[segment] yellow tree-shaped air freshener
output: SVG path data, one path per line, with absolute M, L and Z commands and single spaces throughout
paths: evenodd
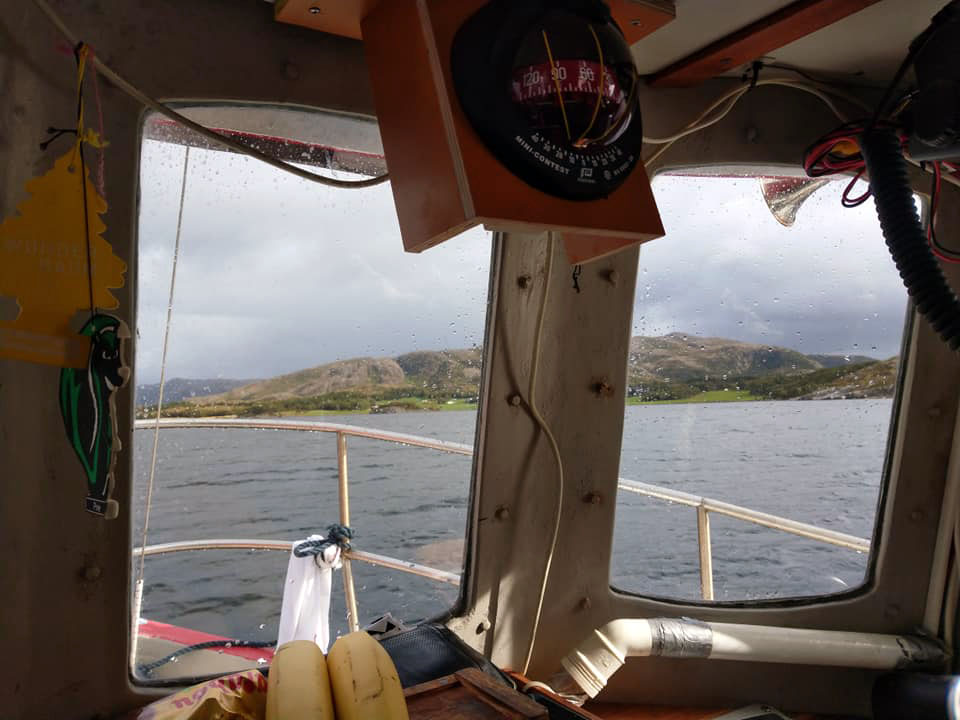
M 18 208 L 18 213 L 5 219 L 0 226 L 0 356 L 62 367 L 87 367 L 90 338 L 78 333 L 79 327 L 93 312 L 91 301 L 97 310 L 116 309 L 119 303 L 110 290 L 123 288 L 126 265 L 102 236 L 106 227 L 100 217 L 108 207 L 88 176 L 82 178 L 78 144 L 55 162 L 51 171 L 26 183 L 29 196 Z M 79 312 L 83 317 L 79 323 L 72 322 Z

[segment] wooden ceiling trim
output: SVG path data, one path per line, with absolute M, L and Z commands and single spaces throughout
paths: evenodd
M 628 44 L 632 45 L 647 36 L 651 34 L 676 18 L 676 13 L 674 0 L 607 0 L 614 18 L 623 32 Z
M 849 16 L 880 0 L 799 0 L 719 40 L 656 73 L 649 78 L 649 85 L 656 87 L 687 87 L 699 84 L 711 78 L 752 61 Z
M 327 33 L 361 40 L 361 20 L 378 5 L 379 0 L 274 0 L 274 19 L 279 22 L 292 24 Z
M 361 22 L 378 4 L 380 0 L 275 0 L 274 15 L 276 21 L 297 25 L 324 32 L 361 40 Z M 635 43 L 675 19 L 676 14 L 674 0 L 607 0 L 614 18 L 620 26 L 629 44 Z

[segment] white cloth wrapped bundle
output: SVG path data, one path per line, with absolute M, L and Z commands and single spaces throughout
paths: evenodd
M 329 620 L 332 579 L 332 570 L 341 568 L 341 550 L 336 544 L 332 544 L 320 554 L 298 557 L 291 551 L 284 587 L 277 646 L 295 640 L 307 640 L 315 642 L 325 654 L 329 643 L 330 624 Z M 321 541 L 325 539 L 323 535 L 311 535 L 306 541 Z

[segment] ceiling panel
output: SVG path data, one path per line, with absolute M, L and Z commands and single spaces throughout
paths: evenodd
M 820 73 L 856 76 L 858 82 L 880 86 L 887 82 L 905 55 L 910 41 L 927 27 L 932 17 L 948 0 L 883 0 L 832 25 L 769 54 L 771 60 Z M 645 75 L 661 69 L 719 39 L 789 4 L 793 0 L 676 0 L 677 19 L 633 46 L 639 72 Z M 738 68 L 729 74 L 739 75 L 742 69 Z
M 888 82 L 907 53 L 910 42 L 928 26 L 933 15 L 945 5 L 948 0 L 885 0 L 814 34 L 796 41 L 771 54 L 777 61 L 813 70 L 849 74 L 863 73 L 864 80 L 871 84 L 883 86 Z
M 642 75 L 650 74 L 759 19 L 789 4 L 793 0 L 676 0 L 676 19 L 633 46 L 638 69 Z

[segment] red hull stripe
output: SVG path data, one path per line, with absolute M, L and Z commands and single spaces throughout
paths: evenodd
M 185 646 L 215 640 L 227 640 L 228 638 L 199 631 L 154 621 L 146 621 L 139 626 L 139 632 L 141 636 L 171 641 Z M 271 660 L 275 651 L 271 648 L 224 647 L 222 653 L 255 661 L 261 658 Z M 220 648 L 210 650 L 210 652 L 219 652 Z

